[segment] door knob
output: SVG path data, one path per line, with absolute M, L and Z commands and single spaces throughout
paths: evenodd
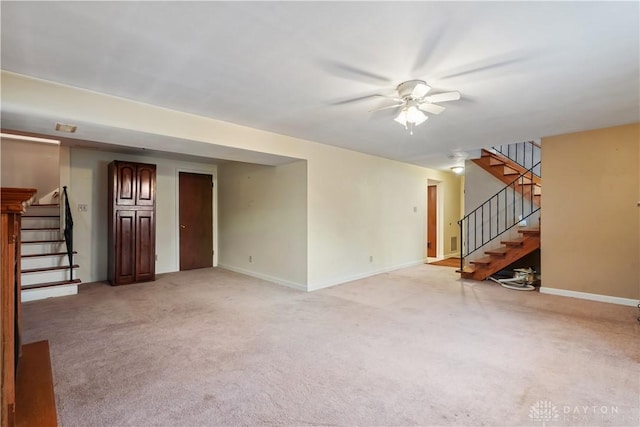
M 184 229 L 187 227 L 184 225 L 180 225 L 180 228 Z

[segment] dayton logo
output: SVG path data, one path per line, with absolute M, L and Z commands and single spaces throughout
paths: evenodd
M 551 403 L 553 402 L 546 400 L 542 400 L 537 402 L 532 406 L 530 407 L 529 418 L 535 421 L 542 422 L 542 426 L 545 427 L 547 422 L 556 421 L 560 416 L 556 406 Z

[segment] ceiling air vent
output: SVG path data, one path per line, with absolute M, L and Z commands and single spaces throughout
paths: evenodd
M 55 130 L 57 131 L 71 133 L 75 133 L 77 129 L 77 126 L 68 124 L 56 123 Z

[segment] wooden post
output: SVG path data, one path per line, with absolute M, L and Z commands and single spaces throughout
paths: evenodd
M 2 188 L 0 195 L 1 214 L 0 227 L 0 245 L 1 261 L 0 306 L 2 311 L 0 323 L 0 390 L 2 394 L 0 412 L 0 426 L 5 427 L 13 427 L 15 423 L 15 387 L 17 363 L 20 350 L 20 261 L 19 251 L 20 237 L 20 225 L 21 215 L 29 204 L 33 202 L 36 190 L 27 188 Z

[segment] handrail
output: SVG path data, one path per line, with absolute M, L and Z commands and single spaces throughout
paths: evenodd
M 73 220 L 70 205 L 68 200 L 67 187 L 63 185 L 64 205 L 65 211 L 64 230 L 64 234 L 69 264 L 70 280 L 73 280 Z
M 536 186 L 535 179 L 537 175 L 532 171 L 540 166 L 540 162 L 538 162 L 475 209 L 458 221 L 461 241 L 460 272 L 464 267 L 464 259 L 488 243 L 540 210 L 539 205 L 534 204 L 535 192 L 534 187 Z M 488 226 L 485 231 L 485 222 Z
M 539 170 L 534 170 L 534 163 L 539 164 L 540 160 L 541 146 L 534 141 L 524 141 L 524 142 L 508 144 L 508 145 L 493 146 L 492 149 L 498 153 L 506 157 L 515 163 L 528 170 L 532 169 L 534 174 L 538 176 L 542 176 Z

